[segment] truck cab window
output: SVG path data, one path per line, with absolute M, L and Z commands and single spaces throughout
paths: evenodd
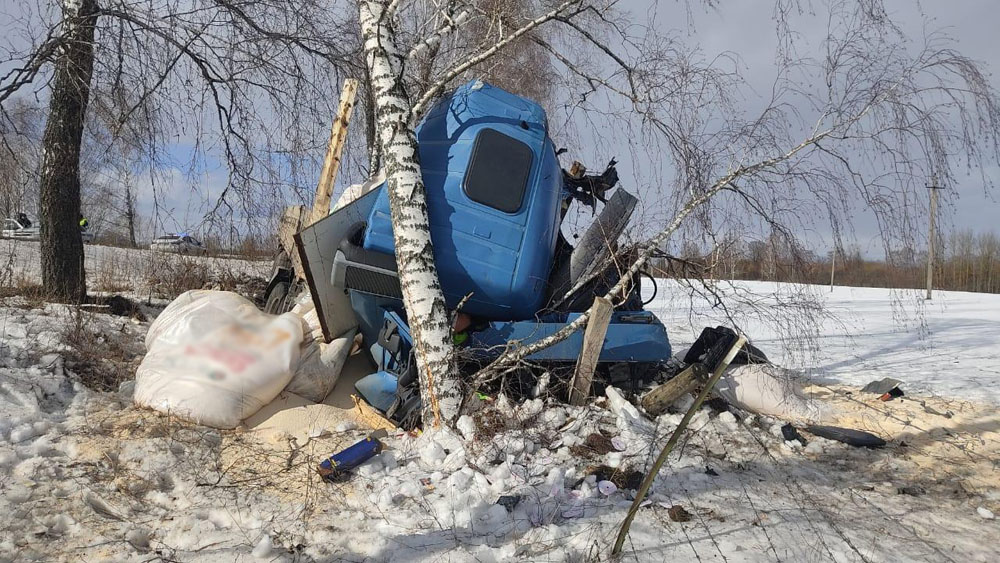
M 493 129 L 484 128 L 477 135 L 463 183 L 464 190 L 470 199 L 477 202 L 507 213 L 514 213 L 521 208 L 525 193 L 533 159 L 531 149 L 527 144 Z

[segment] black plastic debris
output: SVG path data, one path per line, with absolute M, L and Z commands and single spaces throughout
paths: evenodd
M 710 352 L 716 349 L 722 350 L 723 356 L 729 349 L 736 337 L 736 332 L 726 326 L 720 326 L 715 328 L 705 327 L 702 332 L 682 359 L 687 365 L 700 361 L 706 364 L 710 371 L 716 366 L 707 356 L 711 356 Z M 747 342 L 737 354 L 730 364 L 734 366 L 759 363 L 769 363 L 766 355 L 760 350 Z
M 807 442 L 793 425 L 787 422 L 781 429 L 782 434 L 784 441 L 791 441 L 798 440 L 802 446 L 806 446 Z
M 873 434 L 857 430 L 833 426 L 811 425 L 805 429 L 810 433 L 817 436 L 847 444 L 855 447 L 880 448 L 886 446 L 886 441 Z
M 512 512 L 522 499 L 522 495 L 504 495 L 499 497 L 495 504 L 502 506 L 506 509 L 508 513 Z
M 897 494 L 903 495 L 916 496 L 921 496 L 926 494 L 926 490 L 922 487 L 914 485 L 910 486 L 905 486 L 897 488 Z

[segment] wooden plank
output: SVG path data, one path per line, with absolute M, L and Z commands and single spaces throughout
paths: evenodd
M 347 136 L 348 128 L 351 118 L 358 86 L 358 81 L 353 78 L 345 81 L 336 118 L 332 126 L 328 147 L 317 188 L 309 224 L 314 223 L 329 214 L 335 180 L 338 173 L 343 149 Z
M 590 317 L 585 331 L 583 343 L 573 379 L 573 384 L 570 390 L 570 403 L 574 405 L 583 405 L 590 392 L 593 377 L 603 346 L 608 326 L 613 310 L 613 306 L 610 301 L 602 297 L 596 297 L 593 305 L 590 310 Z
M 668 381 L 656 387 L 644 395 L 641 400 L 641 405 L 648 414 L 655 417 L 663 413 L 682 396 L 695 390 L 699 384 L 704 382 L 708 374 L 707 368 L 701 363 L 696 362 Z

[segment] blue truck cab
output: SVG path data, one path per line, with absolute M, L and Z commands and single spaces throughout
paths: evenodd
M 559 235 L 563 178 L 554 147 L 548 136 L 545 111 L 536 103 L 480 81 L 472 81 L 438 102 L 427 114 L 416 130 L 436 263 L 447 303 L 452 308 L 471 293 L 462 311 L 494 320 L 522 320 L 532 318 L 542 305 Z M 363 249 L 392 256 L 395 250 L 387 189 L 382 187 L 367 222 L 363 239 Z
M 455 335 L 460 369 L 471 372 L 493 361 L 514 340 L 526 345 L 562 330 L 612 286 L 621 275 L 610 255 L 629 220 L 637 199 L 620 188 L 607 200 L 602 196 L 619 182 L 613 160 L 601 176 L 572 175 L 562 170 L 548 132 L 545 111 L 536 103 L 480 81 L 472 81 L 445 96 L 429 110 L 416 131 L 436 266 L 448 307 L 469 315 L 467 328 Z M 312 276 L 309 287 L 331 302 L 316 302 L 322 322 L 330 311 L 349 309 L 379 370 L 355 383 L 358 393 L 395 423 L 407 428 L 419 422 L 420 399 L 416 362 L 398 275 L 387 184 L 382 184 L 298 235 L 303 264 L 326 264 L 326 256 L 333 255 L 331 272 L 318 268 L 330 283 L 324 288 Z M 599 359 L 599 370 L 610 384 L 653 371 L 670 357 L 671 349 L 664 326 L 652 313 L 644 310 L 637 281 L 613 312 Z M 564 213 L 573 199 L 596 207 L 595 198 L 605 204 L 575 248 L 562 238 L 560 229 Z M 577 333 L 560 343 L 530 355 L 527 359 L 558 371 L 572 370 L 582 348 L 583 334 Z

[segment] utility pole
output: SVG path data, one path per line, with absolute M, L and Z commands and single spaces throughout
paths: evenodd
M 831 254 L 831 263 L 830 286 L 830 292 L 833 292 L 834 288 L 834 278 L 835 270 L 837 249 L 835 244 L 833 250 Z
M 926 281 L 927 287 L 926 300 L 932 300 L 933 274 L 935 255 L 936 229 L 936 220 L 938 191 L 944 187 L 937 185 L 937 177 L 936 174 L 932 176 L 931 184 L 927 186 L 930 192 L 929 229 L 928 252 Z

